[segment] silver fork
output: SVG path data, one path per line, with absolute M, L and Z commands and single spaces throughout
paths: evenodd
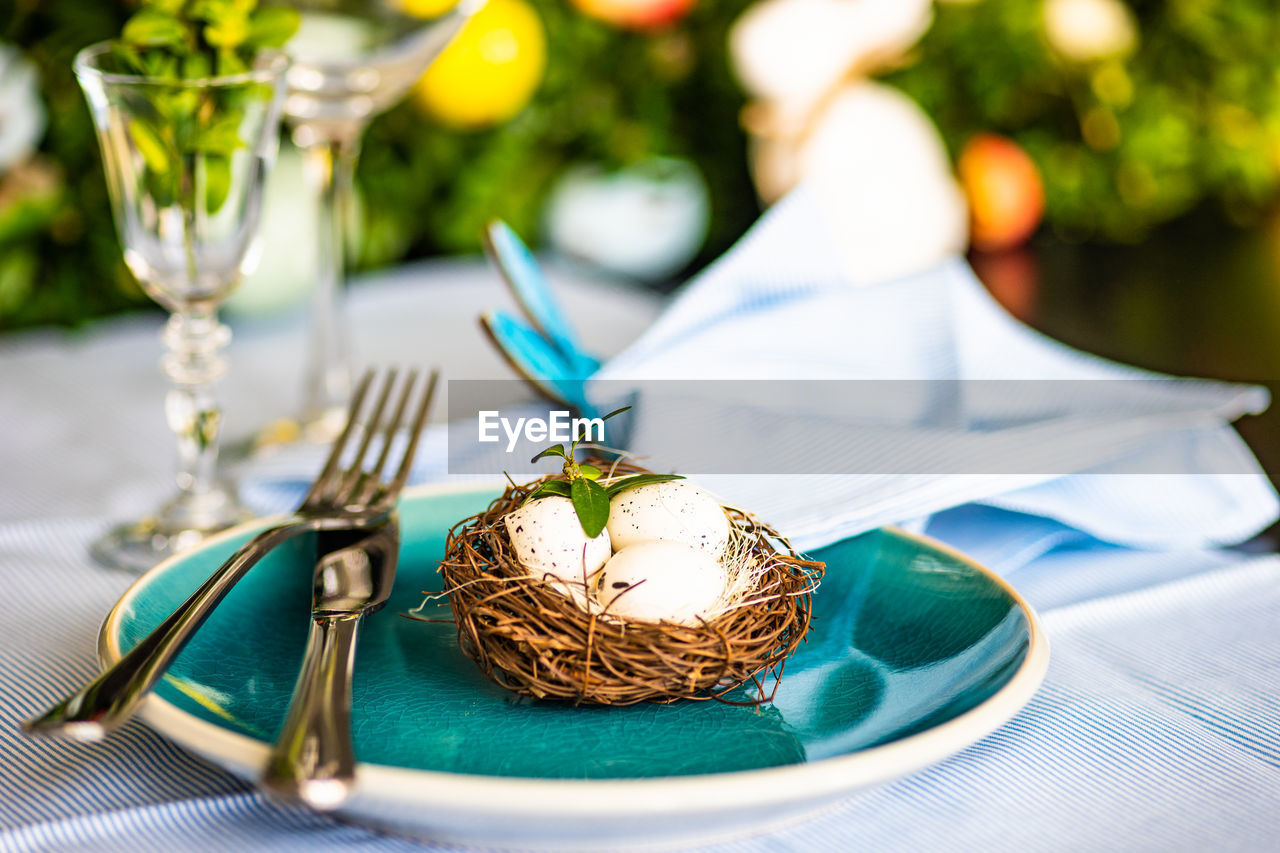
M 364 463 L 395 384 L 397 370 L 387 370 L 377 400 L 350 462 L 343 468 L 341 460 L 355 440 L 360 411 L 375 374 L 370 370 L 362 377 L 348 408 L 347 424 L 332 449 L 320 473 L 298 509 L 283 523 L 265 530 L 240 548 L 164 621 L 105 672 L 42 715 L 23 724 L 28 733 L 66 735 L 85 741 L 96 741 L 106 736 L 131 716 L 199 626 L 244 574 L 275 546 L 304 532 L 369 529 L 388 520 L 407 478 L 439 375 L 432 371 L 409 426 L 409 438 L 393 477 L 387 482 L 381 476 L 391 458 L 393 443 L 418 382 L 418 370 L 409 373 L 392 416 L 382 431 L 382 446 L 374 467 L 366 471 Z

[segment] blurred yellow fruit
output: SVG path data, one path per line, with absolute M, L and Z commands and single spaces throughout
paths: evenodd
M 456 5 L 460 0 L 399 0 L 399 6 L 402 12 L 412 17 L 431 18 L 438 17 Z
M 476 14 L 420 80 L 415 89 L 416 102 L 427 112 L 447 124 L 465 128 L 478 128 L 502 122 L 512 117 L 526 105 L 542 80 L 546 61 L 546 42 L 542 24 L 533 6 L 524 0 L 489 0 L 488 4 Z

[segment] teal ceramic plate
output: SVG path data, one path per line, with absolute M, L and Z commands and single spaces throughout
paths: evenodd
M 358 792 L 343 813 L 352 819 L 415 836 L 482 845 L 552 848 L 690 843 L 757 831 L 805 815 L 861 787 L 924 767 L 976 741 L 1010 718 L 1031 697 L 1046 670 L 1048 649 L 1033 612 L 1002 580 L 945 546 L 892 529 L 878 530 L 825 548 L 813 555 L 827 562 L 827 575 L 814 599 L 814 629 L 788 665 L 774 704 L 757 709 L 710 702 L 616 708 L 578 707 L 524 700 L 493 685 L 459 652 L 451 624 L 428 624 L 401 617 L 439 587 L 435 570 L 449 526 L 487 505 L 496 491 L 473 486 L 412 491 L 402 501 L 403 548 L 395 591 L 387 608 L 369 618 L 361 634 L 354 691 L 353 735 L 361 763 Z M 182 653 L 143 710 L 145 720 L 172 739 L 247 778 L 256 776 L 285 713 L 307 631 L 312 543 L 302 538 L 272 553 L 241 582 Z M 234 550 L 270 521 L 241 526 L 153 569 L 130 589 L 109 615 L 101 637 L 101 657 L 109 664 L 158 623 Z M 447 619 L 448 609 L 427 604 L 427 614 Z

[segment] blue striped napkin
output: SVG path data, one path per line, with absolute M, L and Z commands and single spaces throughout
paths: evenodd
M 587 393 L 638 383 L 641 389 L 632 446 L 648 451 L 659 446 L 692 459 L 712 448 L 681 438 L 677 449 L 670 423 L 680 416 L 677 406 L 645 405 L 645 383 L 654 388 L 664 380 L 736 380 L 887 380 L 946 388 L 995 382 L 1019 390 L 994 404 L 1015 427 L 1001 431 L 975 425 L 977 416 L 944 431 L 918 427 L 912 416 L 890 426 L 896 446 L 908 455 L 985 440 L 995 458 L 1010 454 L 1030 433 L 1040 454 L 1023 470 L 833 476 L 707 476 L 698 480 L 735 505 L 750 507 L 805 547 L 819 546 L 887 523 L 917 523 L 947 508 L 976 503 L 1004 509 L 1012 543 L 1025 543 L 1043 519 L 1107 542 L 1150 548 L 1192 548 L 1241 542 L 1273 522 L 1280 511 L 1276 493 L 1229 421 L 1266 408 L 1268 396 L 1262 388 L 1197 380 L 1175 380 L 1074 351 L 1020 324 L 995 303 L 961 259 L 901 280 L 858 286 L 847 280 L 814 196 L 803 186 L 771 210 L 734 248 L 686 287 L 652 328 L 594 375 Z M 789 447 L 811 442 L 813 453 L 867 454 L 867 426 L 854 420 L 817 423 L 787 400 L 727 399 L 717 422 L 716 406 L 701 402 L 696 425 L 675 434 L 708 436 L 707 446 L 734 430 L 773 429 L 759 444 Z M 1099 388 L 1132 392 L 1103 410 L 1087 408 Z M 1073 404 L 1068 389 L 1092 388 Z M 759 416 L 744 427 L 744 406 Z

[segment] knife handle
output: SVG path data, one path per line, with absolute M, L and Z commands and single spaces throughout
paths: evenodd
M 288 799 L 302 802 L 320 811 L 333 810 L 345 800 L 354 786 L 356 765 L 350 727 L 352 694 L 351 683 L 360 614 L 343 613 L 313 616 L 302 667 L 284 723 L 268 762 L 261 784 L 270 792 Z
M 240 578 L 270 550 L 290 538 L 313 527 L 309 522 L 298 520 L 274 527 L 260 533 L 239 549 L 170 615 L 102 674 L 40 716 L 26 722 L 23 727 L 28 733 L 67 735 L 85 741 L 99 740 L 115 729 L 132 715 L 194 633 Z

